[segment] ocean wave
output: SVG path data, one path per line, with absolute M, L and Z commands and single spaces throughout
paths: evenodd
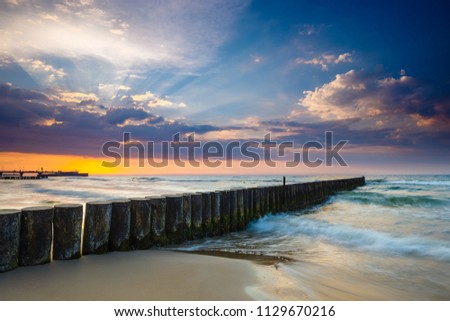
M 450 186 L 450 181 L 432 181 L 412 180 L 398 180 L 396 181 L 387 181 L 384 183 L 388 184 L 407 185 L 416 185 L 435 186 Z
M 258 233 L 268 233 L 272 235 L 274 240 L 280 237 L 284 238 L 288 236 L 295 238 L 301 235 L 328 242 L 365 251 L 379 252 L 394 255 L 410 256 L 430 258 L 442 261 L 450 262 L 450 247 L 448 243 L 417 236 L 396 236 L 386 233 L 368 229 L 358 228 L 342 224 L 334 224 L 324 221 L 301 216 L 287 215 L 279 215 L 275 216 L 269 215 L 254 223 L 250 227 L 253 232 Z
M 61 190 L 53 189 L 42 188 L 38 188 L 34 191 L 37 193 L 57 196 L 72 197 L 85 199 L 83 198 L 104 198 L 104 195 L 95 192 L 87 191 L 70 190 L 68 189 Z
M 400 196 L 396 196 L 390 195 L 374 192 L 350 192 L 346 194 L 348 195 L 343 195 L 343 199 L 353 202 L 364 204 L 373 204 L 391 207 L 413 206 L 422 207 L 429 207 L 433 206 L 442 205 L 446 203 L 442 200 L 423 195 Z
M 161 181 L 162 179 L 158 177 L 131 177 L 130 180 L 134 182 L 152 182 Z

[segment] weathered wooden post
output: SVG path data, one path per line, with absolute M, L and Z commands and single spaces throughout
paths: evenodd
M 203 197 L 201 193 L 195 193 L 191 195 L 192 222 L 191 224 L 192 238 L 195 239 L 201 239 L 203 236 L 203 229 L 202 225 L 203 217 L 203 212 L 202 207 Z
M 267 210 L 266 187 L 261 187 L 259 188 L 260 192 L 260 217 L 264 217 L 267 213 Z
M 229 191 L 220 191 L 220 214 L 221 224 L 222 234 L 226 234 L 230 233 L 231 229 L 230 205 L 230 195 Z
M 217 236 L 222 234 L 221 219 L 220 212 L 220 192 L 216 191 L 217 192 L 211 192 L 211 210 L 213 229 L 213 236 Z
M 253 189 L 253 213 L 254 211 L 253 218 L 255 219 L 259 219 L 261 216 L 261 189 L 258 187 L 254 188 Z
M 191 212 L 192 214 L 191 205 L 191 194 L 186 193 L 184 194 L 183 195 L 183 232 L 184 236 L 183 239 L 186 240 L 191 240 L 192 238 L 192 233 L 191 229 L 192 219 Z
M 151 243 L 155 245 L 160 246 L 164 245 L 168 243 L 166 233 L 165 223 L 166 207 L 166 198 L 162 197 L 145 197 L 149 200 L 151 209 Z
M 245 229 L 246 223 L 245 224 L 245 219 L 244 202 L 243 191 L 242 189 L 238 189 L 236 190 L 237 204 L 237 219 L 238 217 L 237 224 L 237 228 L 238 230 L 242 230 Z
M 131 221 L 130 200 L 113 200 L 112 203 L 112 211 L 110 232 L 109 241 L 109 251 L 128 251 L 130 246 L 130 229 Z
M 211 200 L 211 195 L 209 192 L 205 192 L 203 193 L 202 194 L 202 217 L 203 235 L 206 236 L 212 236 L 213 234 L 212 214 L 211 209 L 212 209 Z
M 277 212 L 276 209 L 275 191 L 275 187 L 273 186 L 271 186 L 267 188 L 268 194 L 269 192 L 269 198 L 268 196 L 269 202 L 269 211 L 267 212 L 274 214 Z
M 21 213 L 20 236 L 19 265 L 24 266 L 49 263 L 51 259 L 52 230 L 53 214 L 54 211 L 52 207 L 41 206 L 43 207 L 30 207 L 22 209 Z
M 301 183 L 298 188 L 298 192 L 300 195 L 300 201 L 301 207 L 300 205 L 299 209 L 303 209 L 304 208 L 308 205 L 307 202 L 306 187 L 305 183 Z
M 282 198 L 283 186 L 276 186 L 275 189 L 276 193 L 275 198 L 275 204 L 276 212 L 281 212 L 282 210 Z
M 255 215 L 254 210 L 254 189 L 252 188 L 248 188 L 247 191 L 247 199 L 248 197 L 247 203 L 247 223 L 251 222 L 254 218 Z
M 242 188 L 243 198 L 243 203 L 244 221 L 244 228 L 247 226 L 249 221 L 250 221 L 249 214 L 249 190 L 248 188 L 244 188 L 243 190 Z
M 237 191 L 235 190 L 231 190 L 229 191 L 230 209 L 230 226 L 231 232 L 237 231 L 238 229 L 238 222 L 239 218 L 238 211 L 238 206 Z
M 82 253 L 83 255 L 92 254 L 103 254 L 108 252 L 108 242 L 110 230 L 112 210 L 112 204 L 108 202 L 99 201 L 101 202 L 90 202 L 86 203 L 86 207 L 83 240 L 83 248 Z
M 174 244 L 178 244 L 182 243 L 183 239 L 183 195 L 167 195 L 166 198 L 166 232 L 169 243 Z
M 130 227 L 130 249 L 139 249 L 141 250 L 150 248 L 151 244 L 151 207 L 147 198 L 130 198 L 130 210 L 131 214 Z
M 83 204 L 61 204 L 54 206 L 54 212 L 53 227 L 54 231 L 53 246 L 53 260 L 66 260 L 80 258 L 81 256 L 81 238 L 83 214 Z
M 0 212 L 0 273 L 8 271 L 14 269 L 18 266 L 19 260 L 20 231 L 20 210 L 6 209 L 2 209 Z

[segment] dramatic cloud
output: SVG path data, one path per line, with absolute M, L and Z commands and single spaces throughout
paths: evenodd
M 123 108 L 98 106 L 96 96 L 92 94 L 85 94 L 73 92 L 63 92 L 58 95 L 48 95 L 44 93 L 32 90 L 17 88 L 10 83 L 0 84 L 0 152 L 31 152 L 59 154 L 99 155 L 103 143 L 109 140 L 122 140 L 122 132 L 131 132 L 134 138 L 140 140 L 169 141 L 178 132 L 182 133 L 193 132 L 200 134 L 229 129 L 225 127 L 222 128 L 210 125 L 196 124 L 189 124 L 177 121 L 173 121 L 139 107 L 127 107 Z
M 332 54 L 328 55 L 323 53 L 320 57 L 316 57 L 311 59 L 297 58 L 295 62 L 298 64 L 303 65 L 314 65 L 321 66 L 322 71 L 327 71 L 330 64 L 336 64 L 352 62 L 352 57 L 350 53 L 344 53 L 337 56 Z
M 434 126 L 438 125 L 444 127 L 448 119 L 448 112 L 450 105 L 446 102 L 433 95 L 429 88 L 414 78 L 404 75 L 399 78 L 387 77 L 378 73 L 371 73 L 363 70 L 359 71 L 352 70 L 344 74 L 337 74 L 334 80 L 319 87 L 314 90 L 304 92 L 304 97 L 299 100 L 299 105 L 306 110 L 296 110 L 291 114 L 292 118 L 309 115 L 315 116 L 322 120 L 332 120 L 361 119 L 360 125 L 364 127 L 390 127 L 399 126 L 403 127 L 412 122 L 421 127 Z
M 38 59 L 19 59 L 19 63 L 21 64 L 24 69 L 32 75 L 39 77 L 43 82 L 47 84 L 51 84 L 58 80 L 62 79 L 66 74 L 62 68 L 57 68 Z
M 190 1 L 188 6 L 184 1 L 174 0 L 151 2 L 143 0 L 134 1 L 133 5 L 139 10 L 130 11 L 128 2 L 114 1 L 105 2 L 83 1 L 50 1 L 28 2 L 15 5 L 16 1 L 9 1 L 9 5 L 3 5 L 0 14 L 0 51 L 4 51 L 17 58 L 23 59 L 26 64 L 37 55 L 48 55 L 72 58 L 80 56 L 100 57 L 118 66 L 147 65 L 189 69 L 200 67 L 212 61 L 216 51 L 230 36 L 227 31 L 247 5 L 247 1 Z
M 119 102 L 114 103 L 122 106 L 135 107 L 163 108 L 184 108 L 188 106 L 183 102 L 175 102 L 170 99 L 170 97 L 165 96 L 161 97 L 156 95 L 150 91 L 148 91 L 142 94 L 124 95 L 121 97 Z

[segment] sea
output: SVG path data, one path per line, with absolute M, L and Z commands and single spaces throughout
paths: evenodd
M 337 193 L 322 204 L 306 209 L 283 213 L 273 213 L 250 223 L 246 230 L 225 236 L 193 241 L 169 249 L 175 250 L 210 253 L 221 253 L 225 256 L 248 258 L 275 258 L 274 267 L 279 275 L 279 298 L 298 300 L 450 300 L 450 175 L 431 176 L 366 176 L 366 185 L 353 190 Z M 51 178 L 46 180 L 0 181 L 0 208 L 18 208 L 66 203 L 84 203 L 88 201 L 220 190 L 241 187 L 251 187 L 282 184 L 282 176 L 165 176 L 157 177 L 117 176 L 91 176 L 86 178 L 68 177 Z M 336 176 L 286 176 L 287 183 L 305 182 L 341 178 Z

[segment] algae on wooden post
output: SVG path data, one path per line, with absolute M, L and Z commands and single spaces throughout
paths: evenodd
M 49 263 L 51 259 L 51 248 L 53 233 L 52 225 L 53 221 L 53 215 L 54 209 L 51 207 L 43 206 L 41 207 L 30 207 L 22 209 L 21 215 L 20 236 L 19 265 L 23 266 L 34 265 Z
M 109 202 L 98 201 L 100 202 L 90 202 L 86 203 L 85 221 L 84 225 L 83 246 L 82 255 L 92 254 L 103 254 L 108 252 L 108 244 L 110 229 L 112 209 L 112 204 Z
M 146 198 L 130 198 L 130 210 L 131 214 L 130 227 L 130 249 L 146 249 L 150 248 L 151 244 L 151 208 L 149 202 Z
M 166 198 L 166 233 L 169 244 L 180 244 L 183 240 L 184 235 L 183 234 L 183 195 L 167 195 Z
M 53 248 L 53 260 L 67 260 L 79 258 L 81 257 L 81 234 L 82 230 L 83 208 L 83 204 L 62 204 L 54 206 L 54 214 L 53 227 L 54 231 Z
M 192 238 L 195 239 L 201 239 L 203 236 L 203 212 L 202 207 L 203 197 L 201 193 L 193 193 L 195 194 L 191 194 L 191 213 L 192 219 L 191 230 Z
M 151 238 L 152 244 L 159 246 L 164 245 L 168 243 L 166 233 L 165 227 L 166 205 L 166 198 L 162 197 L 147 197 L 150 203 L 151 209 Z
M 208 192 L 204 192 L 206 193 L 202 193 L 202 219 L 203 235 L 207 237 L 208 236 L 212 236 L 213 234 L 213 230 L 211 206 L 211 194 Z
M 0 212 L 0 272 L 5 272 L 14 269 L 18 266 L 19 260 L 20 231 L 20 210 L 6 209 L 2 209 Z

